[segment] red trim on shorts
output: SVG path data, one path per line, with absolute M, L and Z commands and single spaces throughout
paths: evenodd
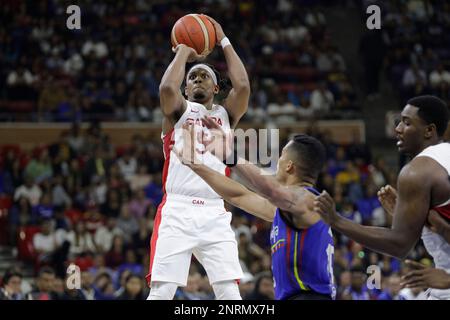
M 169 167 L 170 163 L 170 156 L 171 152 L 170 148 L 174 143 L 173 136 L 174 138 L 174 129 L 172 129 L 162 138 L 163 140 L 163 149 L 165 160 L 162 175 L 162 180 L 163 192 L 166 193 L 165 186 L 168 174 Z
M 174 129 L 171 129 L 163 138 L 163 150 L 165 159 L 162 176 L 162 188 L 164 195 L 162 200 L 158 208 L 155 218 L 153 230 L 150 242 L 150 260 L 149 271 L 145 278 L 146 278 L 148 286 L 150 286 L 151 280 L 151 272 L 153 264 L 158 236 L 159 227 L 161 223 L 161 216 L 162 210 L 166 202 L 166 191 L 165 186 L 167 179 L 170 162 L 170 155 L 171 153 L 170 146 L 174 144 L 173 136 L 174 132 Z
M 159 227 L 161 223 L 161 213 L 164 206 L 166 202 L 166 195 L 165 193 L 161 203 L 158 207 L 158 208 L 155 219 L 154 224 L 153 230 L 150 242 L 150 260 L 149 271 L 145 278 L 146 278 L 148 286 L 150 286 L 151 280 L 151 273 L 155 254 L 158 235 Z

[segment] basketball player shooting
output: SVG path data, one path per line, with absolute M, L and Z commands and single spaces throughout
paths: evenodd
M 217 299 L 237 300 L 241 299 L 237 282 L 243 275 L 239 260 L 236 240 L 230 224 L 231 214 L 224 209 L 224 203 L 221 197 L 190 169 L 178 161 L 177 157 L 170 157 L 170 145 L 182 145 L 181 128 L 184 123 L 193 123 L 200 122 L 202 117 L 207 116 L 212 117 L 225 131 L 236 125 L 247 109 L 250 91 L 248 76 L 244 66 L 220 25 L 214 19 L 207 17 L 214 26 L 217 43 L 222 46 L 232 87 L 222 106 L 214 103 L 214 97 L 220 91 L 218 75 L 206 64 L 195 64 L 185 76 L 186 63 L 204 59 L 206 54 L 199 54 L 192 48 L 182 44 L 174 48 L 175 56 L 162 78 L 160 86 L 160 102 L 163 114 L 162 135 L 165 159 L 163 171 L 163 200 L 158 209 L 151 240 L 150 267 L 147 279 L 151 288 L 148 300 L 169 300 L 173 298 L 178 286 L 186 286 L 192 253 L 205 269 Z M 212 155 L 205 153 L 204 161 L 219 174 L 225 174 L 226 165 Z M 185 84 L 184 97 L 179 89 L 185 79 Z M 193 17 L 200 23 L 198 16 Z M 208 129 L 203 127 L 205 135 Z
M 397 146 L 400 152 L 407 154 L 413 158 L 401 171 L 398 178 L 397 187 L 398 193 L 393 212 L 393 222 L 391 228 L 382 228 L 365 226 L 357 224 L 336 214 L 334 201 L 328 193 L 324 192 L 318 197 L 315 203 L 315 209 L 332 228 L 353 239 L 363 245 L 375 251 L 402 259 L 406 257 L 421 236 L 428 253 L 433 257 L 436 268 L 450 272 L 450 244 L 440 235 L 430 230 L 426 225 L 429 212 L 432 208 L 446 219 L 450 218 L 450 143 L 443 142 L 443 136 L 448 125 L 449 113 L 446 103 L 437 97 L 431 96 L 419 96 L 409 100 L 401 114 L 401 120 L 395 129 L 398 139 Z M 450 290 L 434 290 L 429 291 L 429 299 L 450 299 Z

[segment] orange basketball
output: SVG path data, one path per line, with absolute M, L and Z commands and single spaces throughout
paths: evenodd
M 206 16 L 198 14 L 188 14 L 179 19 L 174 25 L 171 32 L 171 42 L 173 47 L 175 47 L 179 44 L 184 44 L 195 49 L 198 54 L 209 54 L 213 49 L 216 43 L 216 36 L 214 26 Z

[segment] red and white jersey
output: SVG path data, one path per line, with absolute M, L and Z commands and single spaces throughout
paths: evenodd
M 433 232 L 425 226 L 422 233 L 422 239 L 429 254 L 433 257 L 436 268 L 443 269 L 450 273 L 450 244 L 443 238 L 439 235 Z M 448 175 L 450 176 L 450 143 L 442 143 L 428 147 L 416 157 L 425 156 L 433 159 L 446 169 Z M 434 210 L 438 212 L 445 217 L 450 218 L 450 196 L 449 199 L 443 203 L 432 208 Z M 446 298 L 450 300 L 450 292 L 447 290 L 435 290 L 443 293 L 446 292 Z
M 210 110 L 206 109 L 203 105 L 195 102 L 187 101 L 187 106 L 185 111 L 175 125 L 173 130 L 162 136 L 165 161 L 163 172 L 163 189 L 165 193 L 172 194 L 185 195 L 184 196 L 214 199 L 221 198 L 206 182 L 188 167 L 182 164 L 176 156 L 170 152 L 169 146 L 174 144 L 179 151 L 183 148 L 182 130 L 182 125 L 187 122 L 194 123 L 197 125 L 198 134 L 209 135 L 209 130 L 202 123 L 201 118 L 207 116 L 211 118 L 219 124 L 226 132 L 230 130 L 229 118 L 226 109 L 222 106 L 214 104 Z M 228 176 L 230 171 L 222 162 L 209 152 L 197 154 L 197 158 L 210 168 Z M 200 151 L 204 151 L 204 146 L 196 140 L 196 149 Z

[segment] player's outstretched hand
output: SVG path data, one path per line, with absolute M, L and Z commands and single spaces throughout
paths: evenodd
M 231 130 L 227 132 L 215 121 L 210 117 L 203 117 L 202 122 L 209 130 L 210 135 L 208 136 L 203 135 L 199 136 L 198 142 L 205 146 L 205 150 L 210 152 L 214 155 L 221 161 L 227 159 L 231 154 L 233 150 L 233 134 Z
M 414 269 L 406 274 L 402 278 L 401 286 L 408 288 L 421 288 L 450 289 L 450 275 L 445 270 L 428 267 L 420 263 L 410 260 L 405 260 L 406 265 Z
M 179 44 L 174 48 L 172 48 L 172 50 L 175 54 L 176 53 L 179 51 L 185 51 L 189 52 L 187 62 L 191 63 L 197 61 L 201 61 L 205 59 L 207 55 L 207 53 L 203 54 L 198 54 L 196 50 L 184 44 Z
M 397 193 L 396 189 L 389 185 L 386 185 L 379 190 L 377 194 L 379 200 L 382 205 L 383 209 L 390 215 L 393 216 L 394 212 L 394 210 L 397 198 Z
M 220 45 L 221 40 L 226 37 L 225 36 L 223 29 L 219 23 L 214 19 L 207 15 L 203 15 L 205 16 L 210 20 L 213 25 L 215 29 L 216 37 L 216 45 Z
M 331 196 L 325 191 L 324 191 L 318 196 L 317 196 L 314 202 L 314 211 L 318 213 L 325 222 L 330 225 L 333 225 L 339 216 L 338 215 L 335 208 L 335 203 Z
M 197 164 L 200 164 L 200 162 L 196 155 L 197 153 L 195 146 L 195 136 L 196 134 L 195 129 L 195 125 L 193 124 L 184 123 L 182 127 L 182 135 L 183 145 L 182 149 L 179 149 L 174 145 L 171 146 L 171 150 L 175 153 L 179 160 L 185 165 L 189 167 L 192 167 Z

